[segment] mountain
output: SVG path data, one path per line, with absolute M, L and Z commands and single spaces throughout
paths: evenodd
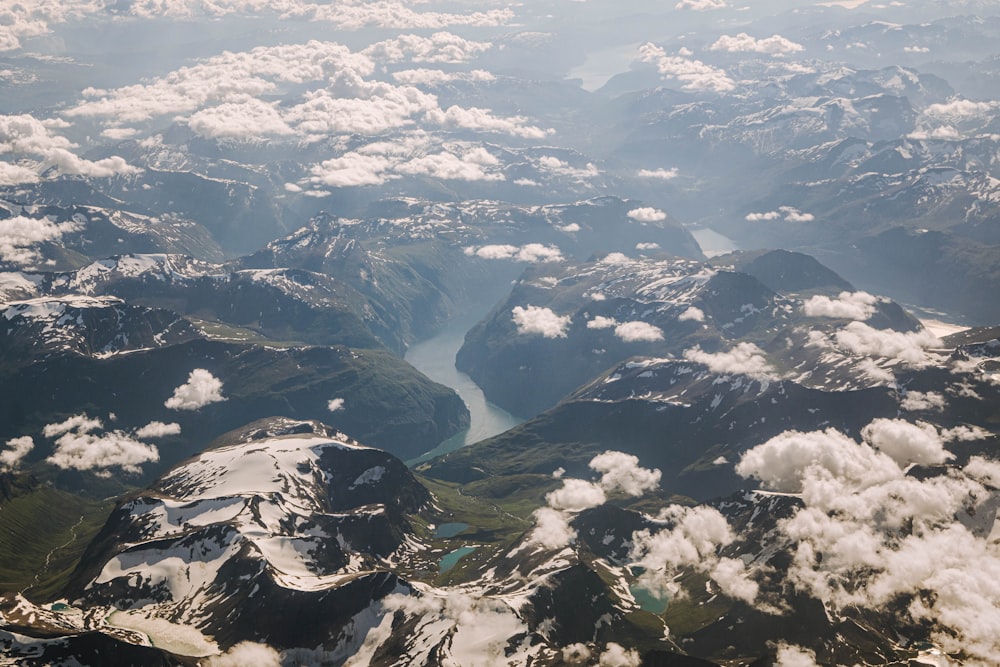
M 689 260 L 652 257 L 632 259 L 618 253 L 594 262 L 535 266 L 520 278 L 509 296 L 469 333 L 457 357 L 457 367 L 475 379 L 489 399 L 515 414 L 532 415 L 552 406 L 576 388 L 632 356 L 677 356 L 695 347 L 714 353 L 737 341 L 765 346 L 782 338 L 782 332 L 801 323 L 801 314 L 790 296 L 801 290 L 834 293 L 848 284 L 811 258 L 774 251 L 748 263 L 738 255 L 733 265 L 721 257 L 712 265 Z M 911 330 L 918 324 L 896 305 L 871 298 L 873 326 Z M 768 288 L 752 274 L 734 270 L 737 266 L 756 273 L 777 287 L 793 288 L 785 295 Z M 781 263 L 785 275 L 767 267 Z
M 238 651 L 249 641 L 268 655 L 328 664 L 436 664 L 491 655 L 518 664 L 564 665 L 563 645 L 607 646 L 631 639 L 656 648 L 662 665 L 709 665 L 678 653 L 674 645 L 649 629 L 630 595 L 608 585 L 607 541 L 576 554 L 526 550 L 531 544 L 517 539 L 461 586 L 433 586 L 442 539 L 427 522 L 437 516 L 468 512 L 469 502 L 452 505 L 446 496 L 433 497 L 396 457 L 361 445 L 319 423 L 273 418 L 252 423 L 218 439 L 195 458 L 175 466 L 147 488 L 122 499 L 88 549 L 66 589 L 66 601 L 41 609 L 21 597 L 7 598 L 4 609 L 9 654 L 29 657 L 87 655 L 87 646 L 125 643 L 118 665 L 145 658 L 160 664 L 186 664 L 199 656 Z M 582 527 L 606 524 L 595 513 Z

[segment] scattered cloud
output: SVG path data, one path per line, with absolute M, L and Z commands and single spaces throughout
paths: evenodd
M 60 241 L 64 234 L 79 231 L 80 226 L 72 221 L 61 223 L 54 222 L 46 218 L 32 218 L 21 215 L 0 220 L 0 261 L 21 265 L 28 265 L 38 262 L 40 258 L 37 247 L 43 243 Z
M 43 427 L 43 435 L 48 438 L 52 438 L 73 431 L 81 433 L 88 433 L 96 430 L 103 429 L 103 422 L 97 418 L 91 418 L 84 414 L 80 414 L 69 418 L 62 422 L 48 424 Z
M 0 186 L 37 182 L 41 180 L 41 173 L 52 168 L 63 174 L 102 178 L 120 174 L 132 174 L 141 170 L 127 164 L 123 158 L 114 156 L 96 161 L 92 161 L 81 158 L 71 151 L 78 146 L 52 130 L 66 127 L 65 123 L 38 120 L 30 115 L 0 115 L 0 157 L 14 157 L 18 163 L 0 162 Z
M 753 212 L 746 215 L 744 219 L 751 222 L 770 221 L 782 219 L 787 222 L 798 223 L 815 221 L 815 216 L 809 213 L 803 213 L 794 207 L 788 206 L 781 206 L 776 210 L 761 212 Z
M 512 309 L 512 319 L 516 326 L 519 335 L 539 335 L 551 339 L 567 337 L 567 331 L 571 321 L 571 315 L 562 316 L 558 315 L 548 308 L 529 305 L 525 307 L 517 306 Z
M 624 342 L 651 342 L 663 340 L 664 336 L 662 330 L 654 325 L 641 321 L 631 321 L 618 324 L 615 328 L 615 335 Z
M 527 119 L 521 116 L 501 117 L 493 115 L 491 110 L 474 107 L 465 108 L 454 105 L 445 110 L 433 109 L 424 114 L 427 121 L 449 128 L 473 130 L 479 132 L 498 132 L 529 139 L 541 139 L 551 134 L 552 130 L 546 130 L 527 124 Z
M 678 321 L 686 321 L 705 322 L 705 313 L 699 308 L 693 306 L 689 307 L 678 316 Z
M 153 421 L 148 424 L 140 428 L 135 431 L 135 436 L 142 439 L 155 438 L 160 438 L 172 435 L 177 435 L 181 433 L 181 428 L 179 424 L 175 423 L 166 423 L 158 421 Z
M 570 544 L 576 539 L 577 533 L 570 525 L 571 516 L 565 512 L 548 507 L 542 507 L 533 512 L 534 526 L 527 538 L 528 543 L 539 545 L 547 549 L 560 549 Z
M 221 395 L 222 382 L 207 370 L 198 368 L 191 371 L 187 382 L 175 388 L 172 396 L 163 403 L 168 408 L 178 410 L 197 410 L 209 404 L 227 400 Z
M 899 419 L 883 419 L 875 419 L 862 430 L 862 436 L 866 442 L 886 454 L 902 467 L 912 463 L 923 465 L 938 465 L 954 457 L 946 451 L 941 436 L 933 425 L 924 422 L 912 423 Z
M 490 72 L 478 69 L 465 72 L 446 72 L 442 70 L 422 68 L 394 71 L 391 77 L 400 84 L 409 85 L 437 86 L 442 84 L 456 81 L 477 82 L 488 82 L 495 81 L 496 77 Z
M 208 657 L 200 663 L 201 667 L 244 667 L 250 665 L 257 667 L 281 667 L 281 656 L 276 650 L 264 644 L 244 641 L 234 645 L 223 654 Z
M 328 400 L 327 407 L 328 411 L 332 412 L 336 412 L 341 411 L 345 409 L 345 399 L 340 397 L 339 397 Z
M 578 511 L 595 507 L 603 504 L 606 500 L 605 490 L 598 484 L 584 480 L 572 478 L 564 478 L 562 487 L 546 494 L 545 498 L 549 507 L 557 510 Z
M 465 254 L 485 259 L 500 260 L 510 260 L 534 263 L 539 262 L 560 262 L 564 260 L 559 248 L 555 246 L 531 243 L 520 246 L 500 244 L 464 248 Z
M 637 173 L 638 177 L 643 178 L 663 180 L 671 180 L 675 178 L 679 175 L 679 170 L 676 168 L 665 169 L 664 167 L 652 170 L 646 169 L 640 169 Z
M 775 661 L 775 667 L 819 667 L 816 658 L 815 652 L 810 649 L 803 648 L 783 642 L 778 645 Z
M 900 403 L 900 409 L 907 411 L 943 411 L 947 404 L 946 396 L 938 392 L 932 392 L 906 391 Z
M 9 439 L 6 444 L 6 448 L 0 452 L 0 470 L 9 471 L 15 469 L 19 466 L 21 461 L 34 447 L 34 442 L 31 436 L 23 436 Z
M 45 461 L 63 469 L 90 470 L 101 470 L 113 467 L 119 467 L 126 472 L 139 473 L 143 463 L 159 461 L 159 453 L 156 447 L 139 441 L 129 434 L 118 430 L 100 434 L 87 433 L 77 430 L 60 435 L 56 440 L 53 452 Z
M 640 667 L 642 661 L 638 651 L 631 649 L 626 649 L 620 645 L 614 642 L 608 642 L 598 661 L 598 667 Z
M 837 346 L 853 354 L 875 357 L 885 357 L 898 360 L 913 366 L 926 365 L 930 360 L 926 349 L 941 345 L 940 340 L 926 330 L 915 332 L 904 332 L 876 329 L 862 322 L 854 321 L 835 333 L 834 338 Z
M 612 328 L 618 325 L 617 319 L 605 316 L 596 316 L 587 322 L 587 329 L 594 329 L 598 330 Z
M 681 569 L 689 568 L 707 574 L 725 595 L 751 603 L 757 597 L 759 586 L 751 580 L 742 561 L 718 556 L 719 549 L 732 543 L 736 537 L 724 516 L 715 508 L 704 506 L 690 508 L 674 505 L 663 510 L 659 519 L 671 527 L 654 532 L 647 529 L 634 532 L 632 538 L 633 545 L 629 554 L 630 565 L 642 567 L 643 571 L 636 583 L 657 597 L 676 599 L 685 596 L 686 592 L 675 578 Z
M 729 6 L 724 0 L 681 0 L 675 5 L 675 9 L 682 10 L 705 11 L 722 9 Z
M 902 477 L 901 468 L 886 454 L 880 453 L 870 447 L 858 445 L 853 439 L 831 428 L 823 431 L 804 432 L 786 431 L 744 453 L 736 467 L 736 472 L 742 477 L 759 479 L 766 488 L 780 492 L 801 493 L 807 478 L 831 476 L 850 482 L 853 488 L 862 488 Z
M 773 55 L 782 55 L 803 51 L 803 46 L 776 34 L 767 38 L 757 39 L 744 32 L 742 32 L 734 36 L 726 35 L 719 37 L 717 41 L 711 45 L 710 50 L 732 52 L 752 52 Z
M 616 451 L 606 451 L 590 459 L 589 467 L 602 475 L 597 482 L 565 477 L 561 472 L 556 478 L 562 480 L 562 486 L 546 495 L 547 506 L 534 511 L 535 526 L 527 539 L 527 543 L 540 545 L 550 549 L 558 549 L 569 545 L 577 536 L 575 531 L 570 525 L 571 513 L 599 506 L 606 502 L 608 493 L 617 493 L 635 497 L 657 489 L 662 472 L 641 467 L 636 456 Z
M 706 64 L 701 61 L 682 56 L 668 56 L 662 48 L 651 43 L 647 43 L 640 47 L 640 59 L 644 62 L 653 63 L 662 77 L 675 79 L 681 82 L 683 89 L 696 91 L 727 92 L 735 89 L 735 82 L 728 76 L 724 70 Z
M 627 216 L 635 221 L 650 223 L 664 221 L 667 217 L 666 213 L 658 209 L 650 207 L 642 207 L 628 211 Z
M 591 469 L 602 474 L 598 485 L 609 493 L 619 492 L 629 496 L 637 497 L 654 490 L 658 487 L 661 477 L 661 471 L 654 469 L 648 469 L 640 466 L 638 457 L 633 455 L 617 451 L 606 451 L 592 458 L 588 465 Z
M 654 242 L 641 242 L 636 244 L 636 249 L 642 251 L 647 251 L 658 250 L 662 247 L 658 243 Z
M 931 626 L 929 641 L 946 653 L 961 651 L 974 662 L 996 664 L 1000 658 L 1000 588 L 996 584 L 1000 571 L 1000 551 L 989 533 L 995 508 L 983 504 L 994 497 L 1000 478 L 1000 463 L 974 455 L 964 467 L 952 466 L 945 473 L 928 476 L 906 476 L 901 467 L 920 460 L 935 462 L 951 457 L 939 444 L 944 437 L 927 424 L 910 424 L 897 420 L 876 420 L 862 431 L 884 451 L 876 450 L 869 441 L 858 443 L 833 430 L 811 433 L 788 432 L 746 452 L 736 472 L 762 479 L 766 486 L 800 492 L 801 504 L 790 517 L 778 521 L 778 529 L 793 545 L 785 579 L 798 593 L 813 596 L 835 614 L 845 607 L 885 611 L 891 605 L 906 622 Z M 962 521 L 982 515 L 990 522 L 983 532 Z M 788 665 L 809 664 L 800 651 L 788 651 Z
M 486 171 L 484 167 L 498 164 L 495 158 L 490 162 L 485 162 L 481 153 L 477 152 L 471 152 L 460 156 L 450 152 L 444 151 L 439 153 L 422 156 L 396 165 L 394 169 L 398 173 L 408 175 L 421 175 L 444 180 L 479 181 L 502 181 L 506 179 L 503 173 Z
M 863 321 L 869 319 L 875 312 L 875 306 L 878 298 L 864 291 L 852 292 L 843 291 L 835 298 L 819 295 L 812 296 L 803 303 L 803 312 L 810 317 L 823 317 Z
M 412 34 L 403 35 L 376 43 L 364 49 L 360 52 L 378 62 L 389 63 L 409 62 L 420 63 L 439 63 L 458 64 L 467 62 L 493 47 L 493 43 L 472 41 L 448 32 L 438 32 L 428 37 Z
M 994 113 L 999 103 L 992 101 L 980 102 L 964 99 L 955 99 L 945 103 L 937 103 L 929 105 L 924 111 L 924 115 L 948 119 L 954 119 L 973 118 Z
M 705 352 L 699 347 L 692 348 L 684 351 L 683 356 L 687 360 L 705 365 L 712 373 L 725 374 L 740 374 L 759 378 L 775 376 L 775 369 L 768 363 L 763 351 L 753 343 L 741 342 L 725 352 L 711 353 Z

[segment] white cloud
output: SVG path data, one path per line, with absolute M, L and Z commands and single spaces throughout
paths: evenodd
M 535 525 L 527 539 L 528 543 L 540 545 L 548 549 L 560 549 L 568 545 L 577 538 L 577 532 L 569 526 L 570 516 L 564 512 L 547 507 L 543 507 L 536 510 L 533 514 Z
M 209 404 L 226 400 L 221 394 L 222 382 L 207 370 L 198 368 L 191 371 L 187 382 L 175 388 L 172 397 L 163 403 L 167 408 L 179 410 L 196 410 Z
M 341 411 L 345 409 L 345 398 L 337 397 L 332 399 L 328 401 L 327 408 L 330 412 L 336 412 Z
M 778 530 L 792 542 L 792 561 L 787 569 L 786 580 L 797 592 L 818 598 L 834 615 L 846 607 L 884 611 L 891 604 L 905 623 L 927 624 L 931 628 L 929 640 L 946 653 L 961 651 L 974 663 L 995 664 L 1000 660 L 1000 548 L 987 530 L 979 535 L 962 524 L 958 517 L 981 517 L 991 522 L 994 510 L 982 503 L 992 497 L 1000 476 L 1000 463 L 975 456 L 963 469 L 952 465 L 946 473 L 928 477 L 904 476 L 898 466 L 914 459 L 936 461 L 946 457 L 932 426 L 879 419 L 864 430 L 867 437 L 896 456 L 898 463 L 864 443 L 857 443 L 832 431 L 809 434 L 787 433 L 747 452 L 742 464 L 757 461 L 739 472 L 761 477 L 782 477 L 784 488 L 801 490 L 802 506 L 791 516 L 778 522 Z M 768 453 L 769 462 L 757 457 L 778 442 L 785 443 L 805 437 L 813 440 L 814 452 L 799 451 L 789 446 Z M 790 650 L 789 665 L 812 664 Z M 780 475 L 773 467 L 782 466 Z
M 661 471 L 654 469 L 649 469 L 639 466 L 639 460 L 636 456 L 617 451 L 606 451 L 592 458 L 588 465 L 592 469 L 602 474 L 599 484 L 601 488 L 609 493 L 620 492 L 630 496 L 640 496 L 657 488 L 661 478 Z
M 705 315 L 703 311 L 696 307 L 692 306 L 689 307 L 678 316 L 678 321 L 686 321 L 705 322 Z
M 637 173 L 638 177 L 643 178 L 666 180 L 671 180 L 675 178 L 679 175 L 679 170 L 676 168 L 664 169 L 666 168 L 659 168 L 654 170 L 644 169 L 640 169 Z
M 906 53 L 926 53 L 930 52 L 930 48 L 926 47 L 914 45 L 915 46 L 905 46 L 903 50 Z
M 929 105 L 924 111 L 924 115 L 948 119 L 959 119 L 974 118 L 990 114 L 996 110 L 998 103 L 994 101 L 986 102 L 979 102 L 963 99 L 955 99 L 945 103 L 937 103 Z
M 624 342 L 651 342 L 663 340 L 663 331 L 654 325 L 641 321 L 631 321 L 618 324 L 615 328 L 615 335 Z
M 620 645 L 614 642 L 608 642 L 603 653 L 599 657 L 598 667 L 639 667 L 642 661 L 641 657 L 637 651 L 632 649 L 626 649 Z
M 751 222 L 768 221 L 782 219 L 787 222 L 798 223 L 815 221 L 815 215 L 808 213 L 804 213 L 794 207 L 788 206 L 781 206 L 776 210 L 761 212 L 753 212 L 746 215 L 744 219 Z
M 613 318 L 604 316 L 596 316 L 587 322 L 587 329 L 594 329 L 598 330 L 612 328 L 618 325 L 617 320 Z
M 712 373 L 725 374 L 741 374 L 753 377 L 772 377 L 775 372 L 773 368 L 768 362 L 763 351 L 753 343 L 741 342 L 725 352 L 711 353 L 703 352 L 699 346 L 684 351 L 683 356 L 690 361 L 705 365 Z
M 563 661 L 571 665 L 585 665 L 589 664 L 592 656 L 592 652 L 586 644 L 578 643 L 562 647 L 561 652 Z
M 911 365 L 917 366 L 929 363 L 929 358 L 925 349 L 941 345 L 941 341 L 926 330 L 915 332 L 901 332 L 875 329 L 862 322 L 853 321 L 835 333 L 834 338 L 839 347 L 854 354 L 877 357 L 885 357 L 899 360 Z
M 465 249 L 465 254 L 487 259 L 507 259 L 522 262 L 560 262 L 564 259 L 558 247 L 551 245 L 543 245 L 539 243 L 528 243 L 522 246 L 518 246 L 502 244 L 496 245 L 486 245 L 478 247 L 470 247 Z
M 658 597 L 678 598 L 686 594 L 676 577 L 681 569 L 688 568 L 705 573 L 727 595 L 752 603 L 757 595 L 759 586 L 751 580 L 741 560 L 719 557 L 718 550 L 732 543 L 735 536 L 724 516 L 714 508 L 703 506 L 691 508 L 674 505 L 663 511 L 660 518 L 671 527 L 653 533 L 648 529 L 634 532 L 632 536 L 633 545 L 629 553 L 630 565 L 636 565 L 644 569 L 636 583 Z
M 744 453 L 736 467 L 736 472 L 743 477 L 752 477 L 761 481 L 765 487 L 776 491 L 794 493 L 802 492 L 805 478 L 826 475 L 849 481 L 854 488 L 862 488 L 901 477 L 902 470 L 888 455 L 877 452 L 870 447 L 861 445 L 834 429 L 811 432 L 787 431 Z
M 562 487 L 546 494 L 545 498 L 549 507 L 558 510 L 578 511 L 599 506 L 606 501 L 605 491 L 602 486 L 589 481 L 572 478 L 564 478 Z
M 191 130 L 200 135 L 209 138 L 254 138 L 270 136 L 287 137 L 296 133 L 282 117 L 276 105 L 252 98 L 237 102 L 227 102 L 200 110 L 189 117 L 187 123 Z
M 641 222 L 651 223 L 666 220 L 667 214 L 661 210 L 650 207 L 641 207 L 628 211 L 627 216 L 632 219 Z
M 59 242 L 64 234 L 79 231 L 80 226 L 72 221 L 57 223 L 45 218 L 31 218 L 21 215 L 0 220 L 0 260 L 21 265 L 33 264 L 39 261 L 40 257 L 36 247 L 44 242 Z
M 18 467 L 21 460 L 34 448 L 34 442 L 31 436 L 22 436 L 8 440 L 6 444 L 6 448 L 0 452 L 0 470 L 12 470 Z
M 989 438 L 992 434 L 988 431 L 978 426 L 960 425 L 955 427 L 942 430 L 941 437 L 945 442 L 958 441 L 971 441 Z
M 505 25 L 515 17 L 513 11 L 508 8 L 462 13 L 434 12 L 418 12 L 402 2 L 391 0 L 380 0 L 362 3 L 338 2 L 327 4 L 309 2 L 296 2 L 283 12 L 285 16 L 329 23 L 334 28 L 346 30 L 358 30 L 368 27 L 399 29 L 437 29 L 459 26 L 477 26 L 484 27 Z
M 863 291 L 853 292 L 842 291 L 836 299 L 821 295 L 816 295 L 806 300 L 803 304 L 804 313 L 810 317 L 820 317 L 839 318 L 857 320 L 868 320 L 875 312 L 875 305 L 878 300 L 875 296 Z
M 80 433 L 88 433 L 103 428 L 103 424 L 101 420 L 97 418 L 91 418 L 84 414 L 80 414 L 69 418 L 62 422 L 56 423 L 48 424 L 43 427 L 43 435 L 48 438 L 52 438 L 72 431 L 76 431 Z
M 535 526 L 527 539 L 527 544 L 538 544 L 550 549 L 563 548 L 576 539 L 576 533 L 570 526 L 571 513 L 599 506 L 605 502 L 607 493 L 622 493 L 629 496 L 639 496 L 657 488 L 662 472 L 641 467 L 637 457 L 617 451 L 606 451 L 590 459 L 589 467 L 602 475 L 598 482 L 564 477 L 564 471 L 560 468 L 553 476 L 562 480 L 562 486 L 548 493 L 545 497 L 548 506 L 534 511 Z
M 53 452 L 45 461 L 60 468 L 82 470 L 103 469 L 111 467 L 121 467 L 125 472 L 140 473 L 142 463 L 159 461 L 159 453 L 156 447 L 139 441 L 122 431 L 113 431 L 98 435 L 80 432 L 65 433 L 56 440 Z
M 383 156 L 375 155 L 362 155 L 358 153 L 349 153 L 340 157 L 327 160 L 311 168 L 312 175 L 311 179 L 314 184 L 335 187 L 345 187 L 371 185 L 379 185 L 396 176 L 387 174 L 388 170 L 392 167 L 393 161 Z
M 734 36 L 722 35 L 709 49 L 715 51 L 740 52 L 751 52 L 775 55 L 781 55 L 799 52 L 805 48 L 801 45 L 776 34 L 767 38 L 757 39 L 744 32 L 742 32 Z
M 402 174 L 413 175 L 422 175 L 445 180 L 482 181 L 501 181 L 506 180 L 504 174 L 497 172 L 487 172 L 484 168 L 484 163 L 480 154 L 476 153 L 469 155 L 458 156 L 450 152 L 443 152 L 412 159 L 397 165 L 395 171 Z
M 745 220 L 753 222 L 760 221 L 767 221 L 781 219 L 781 214 L 777 211 L 770 211 L 766 212 L 753 212 L 746 215 Z
M 201 663 L 202 667 L 281 667 L 281 658 L 279 653 L 274 649 L 264 644 L 244 641 L 234 645 L 223 654 L 208 657 Z
M 57 24 L 84 17 L 104 10 L 104 4 L 98 0 L 60 0 L 56 2 L 13 2 L 5 3 L 0 11 L 0 51 L 9 51 L 21 48 L 23 39 L 41 36 L 50 32 L 52 24 Z
M 675 5 L 675 9 L 684 10 L 705 11 L 722 9 L 728 6 L 725 0 L 681 0 Z
M 775 667 L 820 667 L 816 661 L 816 655 L 811 649 L 807 649 L 781 642 L 779 643 L 775 662 Z
M 360 52 L 376 61 L 392 63 L 408 61 L 419 63 L 442 63 L 457 64 L 467 62 L 493 47 L 492 43 L 471 41 L 449 32 L 438 32 L 428 37 L 411 34 L 403 35 L 376 43 Z
M 641 242 L 636 244 L 636 249 L 642 251 L 652 250 L 656 250 L 660 249 L 660 245 L 655 242 Z
M 406 85 L 415 85 L 434 86 L 454 81 L 487 82 L 495 81 L 496 77 L 490 72 L 478 69 L 465 72 L 446 72 L 441 70 L 422 68 L 394 71 L 391 76 L 399 83 Z
M 181 428 L 179 424 L 175 423 L 166 423 L 158 421 L 153 421 L 148 424 L 140 428 L 135 431 L 135 437 L 144 439 L 164 437 L 170 435 L 176 435 L 181 433 Z
M 424 114 L 427 121 L 449 128 L 465 129 L 486 132 L 498 132 L 529 139 L 543 139 L 553 131 L 543 129 L 527 124 L 527 119 L 521 116 L 505 117 L 494 116 L 490 110 L 474 107 L 465 108 L 454 105 L 445 110 L 433 109 Z
M 517 306 L 512 309 L 512 319 L 516 326 L 518 334 L 525 335 L 537 334 L 550 339 L 567 337 L 567 331 L 571 321 L 571 315 L 562 316 L 558 315 L 548 308 L 529 305 L 525 307 Z
M 655 64 L 659 73 L 664 77 L 676 79 L 682 83 L 682 88 L 687 90 L 721 92 L 732 91 L 735 87 L 735 82 L 722 70 L 699 61 L 680 56 L 668 56 L 663 49 L 647 42 L 640 49 L 641 61 Z
M 632 262 L 631 258 L 620 252 L 611 252 L 601 258 L 600 263 L 610 265 L 619 265 L 628 264 Z
M 934 465 L 943 463 L 954 457 L 944 447 L 941 437 L 933 425 L 922 422 L 912 424 L 901 419 L 875 419 L 862 430 L 862 437 L 870 444 L 889 456 L 902 467 L 912 462 L 921 465 Z
M 900 409 L 907 411 L 943 411 L 947 403 L 945 396 L 938 392 L 929 392 L 907 391 L 900 402 Z
M 29 114 L 10 116 L 0 114 L 0 156 L 12 155 L 20 161 L 26 158 L 33 160 L 32 164 L 12 164 L 0 161 L 0 185 L 13 185 L 40 181 L 40 173 L 53 168 L 64 174 L 102 178 L 114 175 L 135 173 L 140 170 L 127 164 L 123 158 L 115 156 L 96 161 L 85 160 L 70 151 L 77 146 L 64 137 L 52 133 L 53 129 L 63 128 L 66 124 L 53 121 L 40 121 Z

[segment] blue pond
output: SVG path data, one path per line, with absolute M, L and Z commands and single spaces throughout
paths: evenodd
M 466 530 L 469 526 L 469 524 L 457 522 L 439 524 L 435 530 L 435 537 L 442 538 L 451 538 Z
M 463 546 L 442 557 L 439 563 L 439 571 L 442 573 L 446 572 L 454 567 L 461 558 L 476 550 L 475 547 L 471 547 Z

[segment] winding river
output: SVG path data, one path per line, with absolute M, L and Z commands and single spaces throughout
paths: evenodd
M 412 466 L 437 456 L 503 432 L 524 421 L 487 401 L 482 391 L 470 377 L 455 368 L 455 357 L 464 341 L 465 333 L 475 324 L 476 320 L 462 319 L 451 323 L 434 337 L 411 346 L 405 356 L 405 360 L 431 379 L 454 389 L 470 409 L 471 421 L 470 428 L 441 443 L 435 449 L 405 463 Z

